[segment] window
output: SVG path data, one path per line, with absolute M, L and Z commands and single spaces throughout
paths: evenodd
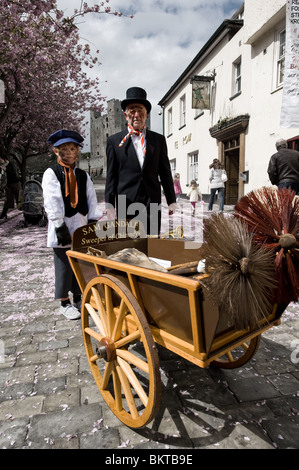
M 241 58 L 234 63 L 234 75 L 233 90 L 233 94 L 236 94 L 241 92 Z
M 185 94 L 184 96 L 180 98 L 180 127 L 182 127 L 186 125 L 186 99 Z
M 284 29 L 283 31 L 279 32 L 277 38 L 277 58 L 276 87 L 277 87 L 283 84 L 284 77 L 285 55 L 285 47 L 286 33 Z
M 174 175 L 176 172 L 176 159 L 172 159 L 174 160 L 170 160 L 170 165 L 172 176 L 173 178 L 174 176 Z
M 173 131 L 173 124 L 172 120 L 173 118 L 172 109 L 171 107 L 168 111 L 168 135 L 171 135 Z
M 191 180 L 197 180 L 198 178 L 198 152 L 194 153 L 189 155 L 189 184 Z

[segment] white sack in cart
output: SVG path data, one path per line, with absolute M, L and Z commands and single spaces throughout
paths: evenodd
M 95 255 L 104 258 L 114 261 L 120 262 L 154 270 L 166 273 L 169 272 L 165 268 L 154 261 L 150 259 L 142 252 L 134 248 L 126 248 L 115 253 L 111 255 L 107 256 L 105 252 L 94 248 L 89 248 L 87 252 L 89 254 Z

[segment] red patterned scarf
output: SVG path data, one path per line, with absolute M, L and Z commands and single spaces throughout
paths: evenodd
M 129 137 L 133 135 L 141 136 L 141 143 L 144 155 L 145 155 L 146 151 L 145 141 L 144 138 L 143 129 L 141 130 L 134 130 L 130 124 L 128 124 L 128 128 L 129 132 L 128 133 L 122 140 L 119 145 L 119 147 L 122 147 Z

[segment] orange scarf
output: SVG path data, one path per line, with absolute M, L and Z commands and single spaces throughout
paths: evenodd
M 70 201 L 71 207 L 76 208 L 76 207 L 78 203 L 78 189 L 76 177 L 73 170 L 74 166 L 75 165 L 71 166 L 65 164 L 59 160 L 58 162 L 63 168 L 64 166 L 65 180 L 65 196 L 66 198 L 69 194 L 70 196 Z

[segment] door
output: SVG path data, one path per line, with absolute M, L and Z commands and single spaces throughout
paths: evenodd
M 239 189 L 239 148 L 235 148 L 224 152 L 225 156 L 224 160 L 225 168 L 227 173 L 228 179 L 225 185 L 225 204 L 230 205 L 235 205 L 238 199 Z

